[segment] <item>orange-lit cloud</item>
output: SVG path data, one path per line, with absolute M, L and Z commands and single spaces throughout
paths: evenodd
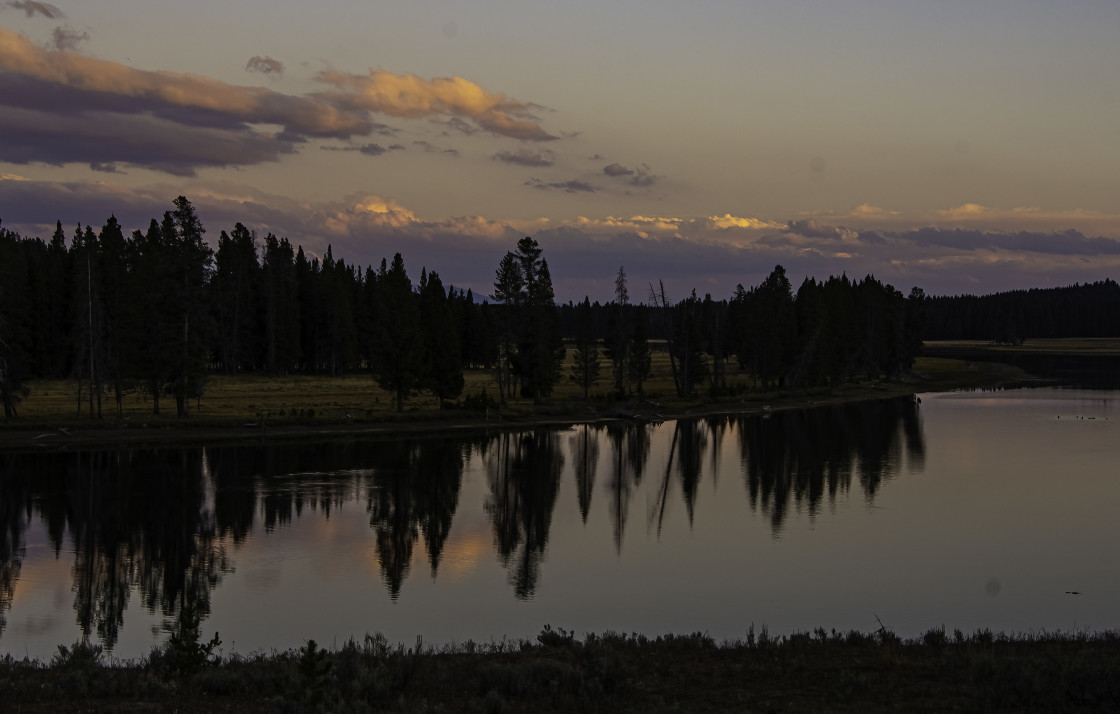
M 609 216 L 601 218 L 591 218 L 580 216 L 575 223 L 580 229 L 593 233 L 611 233 L 619 231 L 633 231 L 646 237 L 655 233 L 673 236 L 679 236 L 680 228 L 684 222 L 681 218 L 636 215 L 628 217 L 617 217 Z
M 865 203 L 853 209 L 850 215 L 854 217 L 865 218 L 876 218 L 894 216 L 900 216 L 901 212 L 887 209 Z
M 385 228 L 399 228 L 417 223 L 415 214 L 391 199 L 387 200 L 377 196 L 365 196 L 348 205 L 331 212 L 322 212 L 324 227 L 328 232 L 338 235 L 350 235 L 355 229 L 360 230 L 371 227 Z
M 136 69 L 114 62 L 87 57 L 73 52 L 43 50 L 25 38 L 4 28 L 0 28 L 0 70 L 20 78 L 36 80 L 52 87 L 144 101 L 146 110 L 157 111 L 177 108 L 209 111 L 221 116 L 253 123 L 279 124 L 296 133 L 317 136 L 344 137 L 369 132 L 369 120 L 354 112 L 343 110 L 325 101 L 285 95 L 262 88 L 236 86 L 198 75 Z M 10 104 L 14 98 L 9 96 L 1 100 Z
M 522 140 L 546 141 L 558 138 L 542 130 L 529 105 L 507 98 L 504 94 L 491 92 L 462 77 L 440 77 L 428 80 L 412 74 L 401 75 L 381 70 L 371 70 L 365 75 L 328 70 L 318 74 L 317 80 L 333 89 L 319 95 L 348 108 L 365 110 L 402 118 L 416 118 L 441 116 L 464 117 L 471 119 L 481 128 L 495 134 Z
M 632 231 L 644 238 L 657 237 L 687 238 L 708 241 L 715 240 L 739 244 L 743 241 L 739 236 L 752 236 L 763 230 L 781 230 L 785 224 L 757 218 L 737 216 L 727 213 L 721 216 L 717 215 L 700 218 L 685 218 L 666 216 L 649 216 L 637 215 L 626 217 L 612 217 L 596 218 L 580 217 L 574 222 L 581 230 L 594 234 L 608 234 L 620 231 Z
M 986 215 L 991 213 L 992 209 L 982 205 L 974 203 L 968 203 L 948 209 L 939 210 L 934 213 L 941 217 L 951 219 L 974 218 Z
M 266 88 L 234 85 L 200 75 L 137 69 L 120 63 L 89 57 L 71 50 L 88 37 L 85 33 L 56 27 L 53 50 L 43 49 L 15 32 L 0 27 L 0 158 L 9 163 L 61 165 L 86 162 L 95 171 L 120 172 L 122 167 L 137 166 L 190 177 L 203 167 L 244 166 L 279 160 L 313 139 L 339 139 L 347 142 L 373 134 L 392 135 L 396 130 L 371 120 L 372 112 L 405 118 L 446 116 L 465 125 L 464 117 L 488 132 L 519 139 L 542 140 L 552 139 L 532 117 L 532 106 L 486 90 L 461 77 L 429 79 L 378 71 L 362 76 L 328 71 L 317 78 L 334 89 L 305 96 L 286 95 Z M 255 56 L 245 65 L 248 71 L 276 75 L 283 72 L 283 64 L 269 57 Z M 373 155 L 395 148 L 366 143 L 341 147 Z M 452 157 L 459 154 L 458 148 L 437 148 L 421 139 L 416 144 Z
M 707 220 L 709 225 L 714 228 L 723 229 L 745 229 L 750 230 L 777 229 L 782 227 L 782 225 L 774 222 L 756 218 L 734 216 L 728 213 L 721 216 L 710 216 Z

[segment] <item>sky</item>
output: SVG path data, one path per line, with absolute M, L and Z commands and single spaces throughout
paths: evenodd
M 183 194 L 194 204 L 212 242 L 240 221 L 262 238 L 270 232 L 362 268 L 400 252 L 414 281 L 423 267 L 438 271 L 444 283 L 489 294 L 500 258 L 524 235 L 535 237 L 549 262 L 558 300 L 610 300 L 618 267 L 624 266 L 635 302 L 662 280 L 670 300 L 695 291 L 726 299 L 737 285 L 755 286 L 779 263 L 797 286 L 805 276 L 872 275 L 906 293 L 915 285 L 932 294 L 981 293 L 1120 278 L 1120 4 L 1113 0 L 858 0 L 534 1 L 329 0 L 314 5 L 283 0 L 165 2 L 161 0 L 0 0 L 0 222 L 25 236 L 49 237 L 60 220 L 70 236 L 78 224 L 99 228 L 112 213 L 127 230 L 143 229 Z

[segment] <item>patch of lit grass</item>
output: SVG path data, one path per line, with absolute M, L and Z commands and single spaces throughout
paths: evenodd
M 152 397 L 140 388 L 131 388 L 123 395 L 123 417 L 118 417 L 111 393 L 102 394 L 102 426 L 164 427 L 241 425 L 262 422 L 273 424 L 355 423 L 410 420 L 417 421 L 471 415 L 461 411 L 441 411 L 437 398 L 422 390 L 406 397 L 403 415 L 396 412 L 395 394 L 382 389 L 370 373 L 363 371 L 334 377 L 319 375 L 211 375 L 207 380 L 202 400 L 192 400 L 188 420 L 176 418 L 174 398 L 165 395 L 160 401 L 161 415 L 152 415 Z M 533 405 L 532 400 L 516 394 L 489 416 L 512 420 L 556 416 L 583 418 L 619 407 L 609 358 L 601 354 L 599 374 L 585 399 L 582 387 L 571 379 L 574 349 L 568 348 L 555 389 L 544 405 Z M 915 379 L 908 384 L 891 386 L 894 391 L 968 389 L 1030 379 L 1030 375 L 1016 367 L 990 362 L 975 362 L 937 357 L 919 357 L 914 366 Z M 60 426 L 89 423 L 87 392 L 78 407 L 78 382 L 71 380 L 29 382 L 30 393 L 20 406 L 20 420 L 6 423 L 10 429 L 39 425 Z M 643 393 L 621 401 L 661 413 L 687 413 L 695 409 L 716 407 L 721 401 L 713 400 L 704 386 L 690 399 L 676 397 L 669 356 L 664 343 L 652 343 L 652 374 L 644 383 Z M 828 395 L 829 389 L 794 394 L 781 390 L 762 391 L 753 375 L 740 369 L 733 358 L 724 366 L 730 392 L 719 397 L 724 404 L 771 403 Z M 461 401 L 473 396 L 475 405 L 485 403 L 480 397 L 500 401 L 494 370 L 467 370 Z M 1060 341 L 1072 350 L 1120 350 L 1120 340 Z M 868 388 L 884 391 L 882 384 L 855 382 L 831 393 L 837 399 Z M 933 343 L 967 346 L 977 343 Z M 1046 344 L 1046 349 L 1059 349 L 1058 344 Z

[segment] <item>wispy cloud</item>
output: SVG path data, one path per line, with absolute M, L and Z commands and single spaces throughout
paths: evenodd
M 250 58 L 246 65 L 246 70 L 252 72 L 268 75 L 283 75 L 285 67 L 283 63 L 279 60 L 266 56 L 257 55 Z
M 453 148 L 437 146 L 425 140 L 414 140 L 412 144 L 421 148 L 428 153 L 438 153 L 455 157 L 458 157 L 460 153 L 457 149 Z
M 824 241 L 849 242 L 858 238 L 858 232 L 847 228 L 825 224 L 813 219 L 805 220 L 789 221 L 783 233 L 813 239 L 820 239 Z
M 648 165 L 642 164 L 634 169 L 615 162 L 602 167 L 604 175 L 613 178 L 625 178 L 627 184 L 639 188 L 648 188 L 657 183 L 662 177 L 652 174 Z
M 524 148 L 514 151 L 501 151 L 493 155 L 491 159 L 503 162 L 522 166 L 535 167 L 544 167 L 553 165 L 555 162 L 555 153 L 546 150 L 538 151 Z
M 967 203 L 952 208 L 935 211 L 919 219 L 920 223 L 944 227 L 974 229 L 999 232 L 1017 232 L 1064 233 L 1072 227 L 1086 234 L 1095 234 L 1120 238 L 1120 214 L 1074 209 L 1055 210 L 1034 206 L 1021 206 L 1006 208 L 987 206 L 976 203 Z
M 357 147 L 357 149 L 360 153 L 371 156 L 379 156 L 391 150 L 376 143 L 370 143 Z
M 481 131 L 476 127 L 456 116 L 454 116 L 444 122 L 436 122 L 455 132 L 470 135 Z
M 82 43 L 89 40 L 90 36 L 87 32 L 75 30 L 67 27 L 60 26 L 54 28 L 52 32 L 51 43 L 53 49 L 63 51 L 74 50 Z
M 392 151 L 404 150 L 405 146 L 398 144 L 393 144 L 387 147 L 376 143 L 369 143 L 361 145 L 339 146 L 325 146 L 319 147 L 323 150 L 330 151 L 355 152 L 370 156 L 379 156 Z
M 10 0 L 5 4 L 12 8 L 24 11 L 27 18 L 39 15 L 49 19 L 55 19 L 63 17 L 64 13 L 57 7 L 49 3 L 42 2 L 38 2 L 34 0 Z
M 90 169 L 95 172 L 115 174 L 121 174 L 125 173 L 114 163 L 108 163 L 92 162 L 90 165 Z
M 533 178 L 524 182 L 524 185 L 533 188 L 540 190 L 557 190 L 568 193 L 594 193 L 599 190 L 588 182 L 576 179 L 560 182 L 545 182 L 538 178 Z
M 650 187 L 660 181 L 662 177 L 651 173 L 649 167 L 643 164 L 642 166 L 636 169 L 636 173 L 628 181 L 629 185 L 636 187 L 643 188 Z
M 1103 237 L 1088 237 L 1073 229 L 1058 233 L 1015 232 L 1011 233 L 957 229 L 922 228 L 897 235 L 898 240 L 908 241 L 923 247 L 951 248 L 956 251 L 973 252 L 994 250 L 1070 256 L 1091 256 L 1120 255 L 1120 241 Z

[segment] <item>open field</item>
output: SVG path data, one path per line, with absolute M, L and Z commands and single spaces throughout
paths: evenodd
M 538 405 L 520 397 L 497 409 L 442 409 L 429 393 L 416 393 L 406 400 L 404 413 L 396 413 L 394 396 L 379 387 L 369 373 L 355 373 L 337 377 L 298 375 L 274 377 L 252 375 L 210 376 L 203 398 L 193 405 L 187 418 L 174 417 L 174 402 L 165 398 L 161 403 L 163 414 L 154 416 L 149 395 L 135 389 L 124 397 L 123 416 L 118 418 L 109 395 L 102 396 L 102 419 L 89 419 L 87 401 L 83 400 L 81 417 L 77 415 L 77 382 L 67 380 L 32 382 L 18 419 L 0 423 L 0 448 L 64 448 L 97 445 L 147 444 L 177 442 L 248 441 L 297 438 L 317 439 L 348 435 L 409 431 L 435 431 L 448 429 L 516 427 L 540 423 L 567 423 L 619 418 L 663 419 L 714 413 L 750 413 L 764 409 L 798 408 L 814 404 L 889 397 L 923 391 L 983 388 L 1030 381 L 1030 375 L 1017 367 L 996 363 L 924 357 L 917 360 L 910 378 L 900 382 L 855 381 L 834 389 L 762 391 L 749 373 L 740 371 L 733 360 L 727 366 L 727 393 L 712 398 L 705 390 L 688 400 L 675 397 L 667 351 L 653 350 L 653 377 L 646 383 L 644 393 L 619 403 L 612 398 L 609 365 L 604 364 L 587 400 L 577 385 L 568 379 L 571 350 L 560 382 L 546 404 Z M 492 371 L 475 370 L 467 372 L 463 399 L 485 393 L 492 400 L 498 395 Z
M 0 658 L 0 709 L 25 712 L 106 711 L 340 711 L 558 712 L 563 711 L 840 711 L 863 712 L 930 711 L 1052 712 L 1059 711 L 1116 711 L 1120 706 L 1120 632 L 1009 636 L 982 631 L 969 635 L 933 630 L 914 640 L 904 642 L 885 629 L 870 635 L 819 630 L 777 638 L 749 630 L 744 640 L 720 644 L 703 634 L 652 638 L 620 634 L 588 635 L 581 641 L 565 630 L 546 627 L 535 641 L 468 643 L 436 650 L 420 643 L 409 649 L 373 635 L 329 651 L 312 642 L 291 651 L 222 659 L 211 655 L 201 643 L 167 645 L 138 662 L 110 663 L 88 644 L 62 648 L 50 664 Z
M 192 416 L 185 420 L 174 417 L 174 400 L 165 396 L 161 401 L 162 417 L 153 416 L 151 398 L 139 389 L 126 393 L 123 404 L 124 416 L 128 421 L 155 424 L 168 423 L 190 425 L 266 420 L 276 423 L 314 419 L 330 422 L 397 419 L 393 394 L 380 388 L 369 373 L 355 373 L 334 377 L 315 375 L 293 375 L 278 377 L 255 375 L 214 375 L 208 378 L 204 398 L 191 405 Z M 20 405 L 20 420 L 9 425 L 52 422 L 92 424 L 88 417 L 88 394 L 81 402 L 81 416 L 77 416 L 77 384 L 72 380 L 30 382 L 30 394 Z M 918 358 L 913 373 L 924 376 L 932 389 L 959 382 L 965 386 L 1002 380 L 1023 378 L 1027 375 L 1013 369 L 1001 370 L 967 365 L 961 361 L 937 358 Z M 544 409 L 547 414 L 560 407 L 591 412 L 612 406 L 609 364 L 601 365 L 600 375 L 585 401 L 581 387 L 567 379 L 572 359 L 570 349 L 563 373 L 566 378 L 559 382 Z M 680 400 L 675 397 L 668 356 L 664 350 L 654 350 L 653 377 L 645 384 L 644 398 L 669 406 L 690 408 L 713 402 L 702 394 L 691 400 Z M 732 361 L 727 368 L 728 385 L 741 397 L 781 399 L 782 393 L 758 391 L 756 381 Z M 467 370 L 463 397 L 485 393 L 492 399 L 497 399 L 497 387 L 492 370 Z M 436 399 L 427 392 L 416 392 L 405 400 L 405 419 L 438 416 L 439 406 Z M 520 397 L 506 404 L 505 413 L 514 416 L 535 412 L 531 401 Z M 104 423 L 119 422 L 110 394 L 101 397 Z
M 260 375 L 213 375 L 208 378 L 203 398 L 190 406 L 192 414 L 188 421 L 197 425 L 266 420 L 274 422 L 318 420 L 330 422 L 396 419 L 395 395 L 379 387 L 371 373 L 361 372 L 334 377 L 318 375 L 291 375 L 280 377 Z M 20 421 L 30 423 L 42 422 L 89 423 L 87 394 L 81 404 L 82 416 L 78 418 L 77 383 L 73 380 L 30 382 L 30 394 L 20 405 Z M 125 395 L 123 402 L 124 415 L 128 420 L 156 424 L 185 422 L 174 416 L 174 400 L 168 396 L 161 399 L 161 417 L 153 417 L 151 396 L 135 388 Z M 654 375 L 645 387 L 646 395 L 656 400 L 674 393 L 667 351 L 656 349 L 653 353 Z M 584 402 L 582 389 L 569 379 L 573 351 L 569 349 L 560 380 L 549 402 L 553 405 Z M 465 386 L 461 398 L 484 392 L 496 401 L 499 393 L 492 370 L 470 370 L 465 373 Z M 417 392 L 405 399 L 406 418 L 423 418 L 439 411 L 438 401 L 428 392 Z M 600 377 L 591 391 L 591 401 L 603 402 L 610 387 L 609 365 L 601 364 Z M 522 414 L 532 410 L 532 402 L 519 397 L 507 405 L 508 414 Z M 111 395 L 102 396 L 103 421 L 118 421 Z

